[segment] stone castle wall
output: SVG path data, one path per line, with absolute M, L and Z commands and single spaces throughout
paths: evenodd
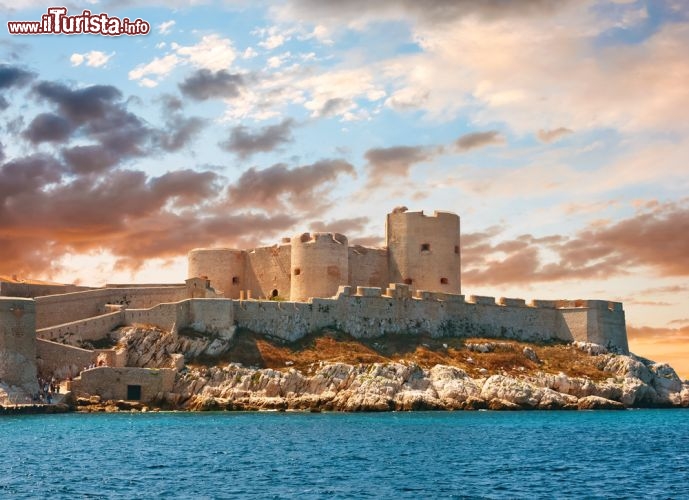
M 72 344 L 87 341 L 94 341 L 102 339 L 109 332 L 118 326 L 124 323 L 125 314 L 123 309 L 90 318 L 39 329 L 35 332 L 38 338 L 59 342 L 67 342 Z
M 434 336 L 510 338 L 525 341 L 583 341 L 596 343 L 628 352 L 624 313 L 620 303 L 603 301 L 531 301 L 528 305 L 523 299 L 517 299 L 454 295 L 423 291 L 412 294 L 408 286 L 397 284 L 383 291 L 376 287 L 358 287 L 355 292 L 349 287 L 341 287 L 336 298 L 329 299 L 317 298 L 310 302 L 210 299 L 194 299 L 172 304 L 162 304 L 151 309 L 126 311 L 126 323 L 149 323 L 169 330 L 189 325 L 201 331 L 226 332 L 237 326 L 286 340 L 293 341 L 324 328 L 335 328 L 346 332 L 357 338 L 371 338 L 387 334 L 428 334 Z
M 16 387 L 25 394 L 33 394 L 38 391 L 36 362 L 35 322 L 36 318 L 35 303 L 32 299 L 14 298 L 0 298 L 0 383 Z
M 284 244 L 267 247 L 262 247 L 246 252 L 247 261 L 245 286 L 240 286 L 240 289 L 251 292 L 251 296 L 255 298 L 278 297 L 285 298 L 289 297 L 290 289 L 291 249 L 290 245 Z M 240 298 L 238 293 L 229 297 L 225 294 L 225 298 Z
M 159 303 L 179 301 L 187 297 L 187 289 L 184 285 L 177 287 L 151 287 L 109 288 L 40 297 L 36 297 L 36 326 L 40 329 L 94 317 L 106 313 L 105 304 L 120 304 L 130 308 L 137 308 L 151 307 Z
M 54 376 L 60 379 L 65 379 L 69 377 L 76 377 L 81 371 L 97 361 L 97 353 L 94 351 L 37 338 L 36 343 L 37 365 L 39 373 L 45 376 Z
M 370 248 L 356 245 L 358 246 L 350 246 L 348 250 L 349 262 L 349 278 L 347 282 L 351 287 L 360 286 L 379 287 L 384 288 L 389 283 L 388 258 L 387 250 L 383 248 Z
M 413 298 L 409 289 L 404 285 L 393 285 L 383 296 L 381 288 L 359 287 L 354 294 L 349 287 L 342 287 L 336 299 L 318 298 L 308 302 L 233 301 L 235 322 L 237 326 L 291 341 L 298 339 L 309 333 L 330 327 L 344 331 L 357 338 L 371 338 L 387 334 L 428 334 L 435 336 L 510 338 L 524 341 L 577 340 L 597 343 L 618 349 L 623 352 L 628 352 L 623 309 L 619 303 L 600 301 L 578 301 L 576 306 L 556 301 L 533 301 L 528 306 L 524 300 L 487 297 L 453 295 L 429 292 L 417 292 Z

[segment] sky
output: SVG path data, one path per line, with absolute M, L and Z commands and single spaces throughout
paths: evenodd
M 0 274 L 94 285 L 110 282 L 181 282 L 186 276 L 186 252 L 195 247 L 225 246 L 248 248 L 309 230 L 343 232 L 353 244 L 383 245 L 385 214 L 400 205 L 415 210 L 455 212 L 461 216 L 463 294 L 546 299 L 606 299 L 624 302 L 632 352 L 674 365 L 684 377 L 689 375 L 689 4 L 683 0 L 331 0 L 144 2 L 87 0 L 64 4 L 69 15 L 104 13 L 113 18 L 145 21 L 151 27 L 147 34 L 111 36 L 96 34 L 10 35 L 7 21 L 40 21 L 56 3 L 0 0 Z

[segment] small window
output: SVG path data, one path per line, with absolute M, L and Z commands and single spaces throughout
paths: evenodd
M 414 282 L 413 281 L 411 278 L 406 278 L 404 281 L 405 284 L 410 285 Z
M 440 279 L 440 283 L 443 284 L 448 284 L 448 279 L 444 277 L 443 277 L 441 278 Z
M 431 248 L 430 243 L 422 243 L 421 246 L 421 251 L 430 251 Z
M 459 245 L 455 245 L 454 248 L 454 252 L 455 254 L 459 254 L 460 253 L 460 249 Z
M 232 283 L 233 285 L 237 285 L 241 282 L 240 281 L 238 276 L 234 276 L 233 278 L 232 276 Z
M 296 275 L 300 275 L 301 273 L 301 272 L 300 268 L 296 268 L 295 267 L 294 272 L 295 277 Z
M 274 298 L 278 296 L 278 291 L 277 289 L 273 289 L 271 293 L 271 297 Z
M 141 400 L 141 392 L 142 394 L 141 388 L 142 390 L 141 385 L 127 385 L 127 400 Z

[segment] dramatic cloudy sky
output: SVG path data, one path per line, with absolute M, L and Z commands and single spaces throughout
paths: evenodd
M 5 21 L 38 20 L 53 3 L 0 0 L 3 34 L 0 38 L 0 273 L 80 283 L 181 281 L 185 276 L 185 253 L 194 246 L 271 244 L 283 236 L 309 229 L 342 231 L 357 243 L 381 245 L 385 213 L 396 206 L 454 211 L 462 216 L 463 285 L 464 293 L 528 298 L 604 298 L 624 301 L 633 349 L 680 366 L 689 356 L 689 4 L 684 0 L 360 0 L 210 1 L 142 2 L 89 0 L 68 6 L 72 15 L 84 9 L 148 21 L 153 28 L 148 36 L 10 36 Z

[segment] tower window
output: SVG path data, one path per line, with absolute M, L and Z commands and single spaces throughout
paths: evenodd
M 410 285 L 414 282 L 413 281 L 411 278 L 406 278 L 404 281 L 405 284 Z
M 300 268 L 295 268 L 294 271 L 294 275 L 300 275 L 301 273 L 301 272 Z
M 239 284 L 240 282 L 239 277 L 237 276 L 233 276 L 232 279 L 232 284 L 235 285 Z
M 421 251 L 430 251 L 431 247 L 430 248 L 430 243 L 422 243 L 421 246 Z
M 440 279 L 440 283 L 443 284 L 448 284 L 448 279 L 444 277 L 441 277 Z
M 455 245 L 454 248 L 454 252 L 455 254 L 459 254 L 460 253 L 460 249 L 459 245 Z

